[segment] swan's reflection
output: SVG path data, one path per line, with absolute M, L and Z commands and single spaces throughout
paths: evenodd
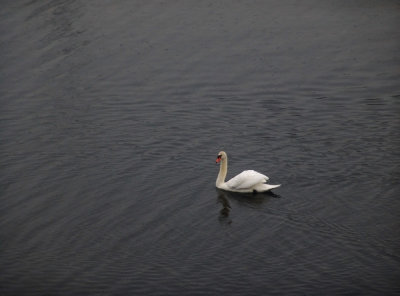
M 223 208 L 220 210 L 219 221 L 222 222 L 226 222 L 229 224 L 233 222 L 229 219 L 229 215 L 231 208 L 228 198 L 227 198 L 222 190 L 217 189 L 218 195 L 218 202 L 222 204 Z
M 260 208 L 264 204 L 270 200 L 270 198 L 280 198 L 280 196 L 276 194 L 271 191 L 260 193 L 249 193 L 247 194 L 224 191 L 217 188 L 216 189 L 218 195 L 217 198 L 219 204 L 221 202 L 222 208 L 219 212 L 219 221 L 231 224 L 232 220 L 229 218 L 230 212 L 232 208 L 230 204 L 230 200 L 236 202 L 240 205 L 249 207 L 254 208 Z

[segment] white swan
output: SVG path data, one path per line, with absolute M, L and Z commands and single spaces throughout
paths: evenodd
M 246 193 L 251 192 L 263 192 L 282 186 L 280 185 L 271 185 L 265 183 L 270 179 L 264 175 L 253 170 L 248 170 L 244 171 L 226 182 L 225 183 L 225 179 L 227 174 L 227 166 L 228 160 L 227 155 L 224 151 L 220 151 L 216 160 L 216 163 L 220 163 L 220 168 L 218 176 L 216 182 L 216 187 L 220 189 L 229 191 Z

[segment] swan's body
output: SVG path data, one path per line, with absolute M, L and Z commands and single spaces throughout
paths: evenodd
M 216 182 L 216 187 L 220 189 L 229 191 L 246 193 L 253 192 L 264 192 L 280 186 L 281 185 L 271 185 L 265 183 L 270 179 L 264 175 L 253 170 L 248 170 L 244 171 L 226 182 L 225 183 L 225 179 L 227 174 L 227 161 L 228 163 L 227 155 L 224 151 L 220 151 L 218 155 L 216 162 L 220 164 L 220 170 Z

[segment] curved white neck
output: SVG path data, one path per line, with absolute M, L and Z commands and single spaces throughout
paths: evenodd
M 216 182 L 216 187 L 220 187 L 225 181 L 225 180 L 227 173 L 227 158 L 221 160 L 219 173 Z

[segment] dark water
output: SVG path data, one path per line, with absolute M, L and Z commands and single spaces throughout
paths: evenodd
M 340 295 L 393 295 L 400 292 L 400 137 L 400 5 L 398 1 L 21 1 L 3 1 L 0 12 L 0 177 L 0 295 Z M 281 183 L 282 187 L 270 194 L 247 196 L 218 192 L 214 186 L 218 170 L 214 158 L 222 148 L 230 157 L 229 177 L 247 169 L 255 169 L 269 176 L 272 184 Z

